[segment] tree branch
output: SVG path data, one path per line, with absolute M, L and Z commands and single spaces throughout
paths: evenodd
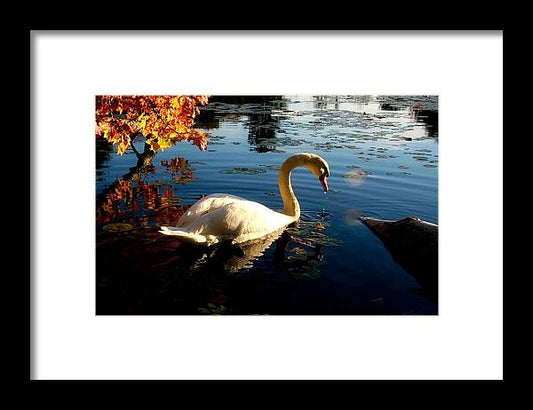
M 130 145 L 132 149 L 136 155 L 139 160 L 141 156 L 141 155 L 135 147 L 133 143 L 134 138 L 130 138 Z

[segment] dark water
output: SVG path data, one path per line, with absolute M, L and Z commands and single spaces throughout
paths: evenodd
M 399 219 L 413 215 L 437 224 L 438 128 L 437 96 L 251 97 L 214 97 L 197 118 L 197 126 L 210 134 L 208 150 L 203 152 L 185 141 L 157 154 L 147 163 L 139 164 L 133 150 L 119 156 L 104 142 L 96 142 L 97 217 L 96 222 L 96 314 L 347 314 L 356 315 L 437 314 L 437 306 L 413 276 L 396 263 L 380 240 L 356 219 L 359 214 L 386 219 Z M 229 193 L 260 202 L 274 209 L 283 208 L 277 182 L 279 165 L 290 155 L 299 152 L 314 152 L 324 157 L 330 165 L 330 193 L 324 194 L 317 179 L 306 169 L 293 170 L 292 183 L 302 209 L 301 223 L 268 242 L 244 249 L 226 246 L 205 250 L 183 245 L 173 238 L 156 233 L 159 225 L 174 225 L 182 212 L 203 195 L 218 192 Z M 141 152 L 143 142 L 134 143 Z

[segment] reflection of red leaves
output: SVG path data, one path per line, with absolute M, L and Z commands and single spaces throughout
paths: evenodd
M 163 198 L 169 198 L 174 197 L 174 192 L 169 188 L 171 187 L 165 186 L 164 191 Z
M 168 170 L 172 172 L 181 172 L 189 170 L 189 164 L 187 160 L 184 158 L 179 157 L 171 159 L 169 163 L 166 159 L 161 161 L 161 165 L 165 167 Z
M 113 222 L 126 222 L 138 226 L 147 226 L 155 222 L 156 225 L 175 225 L 183 213 L 188 209 L 189 205 L 175 206 L 175 204 L 181 202 L 180 198 L 176 197 L 171 185 L 159 186 L 150 184 L 144 180 L 137 181 L 135 185 L 128 181 L 118 180 L 113 186 L 106 195 L 104 200 L 100 201 L 97 207 L 96 222 L 103 225 Z
M 219 305 L 224 304 L 227 299 L 227 297 L 223 294 L 221 294 L 211 299 L 210 303 L 212 303 L 216 305 Z
M 181 217 L 191 205 L 184 205 L 182 206 L 169 206 L 158 209 L 155 214 L 155 223 L 159 226 L 164 225 L 175 226 Z
M 178 175 L 174 175 L 172 180 L 174 183 L 185 184 L 190 182 L 195 179 L 194 171 L 190 168 L 189 163 L 185 158 L 178 157 L 170 160 L 170 162 L 166 160 L 162 160 L 160 164 L 173 174 L 180 174 Z
M 105 200 L 101 202 L 97 208 L 97 222 L 102 223 L 108 223 L 112 221 L 120 220 L 124 215 L 124 211 L 120 204 L 123 202 L 130 203 L 134 195 L 129 182 L 130 181 L 118 180 L 107 194 Z

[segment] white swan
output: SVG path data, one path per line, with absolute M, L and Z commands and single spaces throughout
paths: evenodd
M 266 236 L 282 229 L 300 218 L 300 207 L 291 185 L 291 171 L 297 167 L 308 167 L 319 179 L 325 192 L 328 192 L 327 178 L 330 172 L 328 163 L 318 155 L 309 153 L 301 153 L 293 155 L 284 161 L 279 171 L 279 187 L 284 207 L 280 212 L 274 211 L 259 203 L 233 195 L 217 193 L 209 195 L 196 202 L 182 216 L 175 227 L 162 226 L 159 232 L 168 235 L 173 235 L 186 242 L 201 245 L 208 246 L 227 241 L 238 244 L 255 240 Z

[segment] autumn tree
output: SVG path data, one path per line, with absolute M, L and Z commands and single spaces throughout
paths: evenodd
M 193 128 L 195 116 L 199 113 L 198 105 L 206 105 L 209 96 L 118 96 L 101 95 L 96 97 L 96 137 L 102 137 L 117 146 L 117 153 L 122 155 L 130 145 L 139 157 L 139 154 L 132 143 L 135 137 L 142 136 L 145 140 L 145 152 L 149 149 L 154 155 L 159 149 L 163 150 L 182 140 L 190 141 L 202 150 L 207 149 L 207 135 L 203 132 Z
M 114 144 L 117 148 L 117 154 L 122 155 L 130 146 L 137 157 L 137 163 L 124 175 L 97 196 L 97 217 L 111 217 L 120 200 L 132 203 L 132 193 L 136 189 L 131 187 L 131 182 L 135 181 L 140 182 L 144 174 L 151 172 L 155 169 L 152 163 L 155 154 L 160 150 L 164 150 L 180 141 L 190 141 L 204 151 L 207 147 L 207 135 L 203 132 L 193 128 L 195 115 L 199 114 L 198 105 L 205 105 L 208 101 L 208 96 L 109 96 L 104 95 L 96 97 L 96 137 L 104 139 Z M 185 183 L 194 178 L 186 160 L 181 158 L 177 158 L 161 164 L 173 172 L 179 172 L 181 176 L 175 175 L 174 182 Z M 157 192 L 144 184 L 137 184 L 143 188 L 143 193 L 153 199 L 158 197 Z M 145 142 L 143 151 L 139 152 L 133 143 L 135 138 L 143 138 Z

